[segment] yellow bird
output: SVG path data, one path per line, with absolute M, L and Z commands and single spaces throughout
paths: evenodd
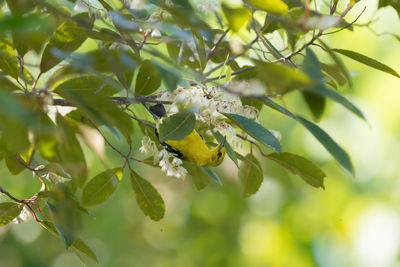
M 194 131 L 184 138 L 184 139 L 177 141 L 170 140 L 162 143 L 161 144 L 166 147 L 167 151 L 174 153 L 176 157 L 181 158 L 185 160 L 193 162 L 200 166 L 207 167 L 213 167 L 217 166 L 221 164 L 225 156 L 226 152 L 224 145 L 225 145 L 226 137 L 224 136 L 220 144 L 217 146 L 211 149 L 208 147 L 203 139 L 196 130 L 192 130 Z M 149 108 L 149 110 L 153 116 L 158 119 L 166 116 L 166 113 L 163 104 L 158 104 Z M 158 137 L 158 133 L 157 129 L 155 129 L 157 137 Z

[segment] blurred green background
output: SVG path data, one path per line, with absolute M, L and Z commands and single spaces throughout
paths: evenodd
M 108 201 L 92 210 L 94 216 L 84 216 L 84 229 L 81 236 L 98 255 L 100 265 L 90 262 L 89 266 L 324 266 L 400 266 L 400 125 L 400 80 L 344 58 L 346 64 L 354 76 L 354 88 L 343 88 L 342 92 L 362 109 L 368 118 L 369 126 L 338 105 L 330 103 L 320 124 L 337 142 L 345 147 L 352 157 L 356 170 L 356 177 L 352 178 L 346 175 L 317 141 L 299 125 L 274 111 L 263 109 L 260 120 L 266 127 L 281 131 L 283 149 L 304 156 L 316 162 L 327 174 L 324 190 L 312 188 L 300 179 L 273 163 L 261 158 L 266 179 L 258 193 L 249 198 L 242 199 L 235 166 L 228 158 L 217 170 L 223 180 L 223 186 L 212 183 L 202 191 L 197 191 L 189 178 L 184 181 L 164 176 L 158 169 L 137 165 L 138 172 L 155 185 L 165 200 L 167 209 L 165 218 L 158 222 L 152 221 L 139 210 L 127 174 L 117 190 Z M 71 253 L 65 251 L 64 245 L 33 220 L 25 223 L 0 228 L 0 266 L 14 267 L 23 266 L 80 266 L 78 259 Z M 328 42 L 331 47 L 353 50 L 374 58 L 400 71 L 400 42 L 387 34 L 379 37 L 365 27 L 359 27 L 354 32 L 344 31 L 329 37 Z M 376 12 L 377 1 L 360 1 L 349 14 L 349 18 L 355 18 L 365 5 L 366 10 L 358 23 L 366 22 L 373 16 L 379 19 L 371 26 L 378 32 L 400 33 L 400 24 L 396 12 L 390 8 L 384 8 Z M 17 176 L 11 176 L 2 161 L 0 165 L 1 185 L 19 198 L 28 198 L 39 190 L 40 183 L 27 171 Z M 102 171 L 103 167 L 93 154 L 86 148 L 91 177 Z M 304 105 L 299 95 L 295 93 L 285 98 L 286 105 L 298 111 Z M 115 166 L 121 165 L 121 159 L 112 151 L 106 148 L 107 154 Z M 139 129 L 134 150 L 140 147 Z M 304 115 L 309 115 L 304 107 Z M 313 51 L 320 52 L 316 46 Z M 0 200 L 7 200 L 1 195 Z

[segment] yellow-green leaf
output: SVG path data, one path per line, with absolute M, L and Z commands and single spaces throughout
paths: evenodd
M 247 0 L 249 3 L 255 7 L 265 11 L 272 14 L 279 15 L 286 15 L 288 12 L 288 7 L 283 1 L 279 0 Z
M 258 160 L 251 154 L 250 154 L 245 157 L 241 159 L 241 162 L 239 170 L 239 178 L 242 184 L 243 189 L 242 193 L 245 198 L 257 192 L 263 181 L 263 172 L 260 164 Z
M 10 222 L 21 213 L 23 206 L 18 203 L 12 202 L 3 202 L 5 203 L 0 203 L 0 226 L 2 226 L 7 224 Z
M 240 30 L 241 28 L 249 23 L 251 19 L 251 14 L 249 9 L 245 8 L 231 8 L 224 4 L 222 4 L 222 9 L 225 15 L 232 30 L 232 31 L 236 32 Z
M 89 181 L 89 182 L 85 187 L 82 194 L 82 201 L 84 205 L 89 206 L 93 206 L 98 205 L 107 200 L 116 189 L 119 183 L 122 178 L 122 170 L 117 168 L 112 170 L 107 170 L 99 174 Z
M 324 188 L 324 181 L 325 173 L 320 169 L 312 162 L 307 159 L 297 155 L 287 152 L 278 154 L 274 153 L 267 155 L 268 158 L 276 162 L 289 170 L 295 174 L 299 175 L 303 180 L 312 186 L 316 187 L 320 187 Z
M 131 183 L 136 195 L 136 200 L 139 206 L 145 215 L 149 216 L 153 221 L 158 221 L 164 217 L 165 209 L 165 204 L 161 196 L 151 183 L 143 178 L 138 174 L 131 169 Z

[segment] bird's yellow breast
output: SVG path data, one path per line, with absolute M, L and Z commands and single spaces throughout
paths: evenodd
M 184 159 L 195 163 L 202 166 L 215 166 L 219 165 L 222 161 L 225 155 L 225 148 L 223 148 L 218 151 L 218 147 L 210 150 L 195 129 L 194 131 L 183 139 L 178 141 L 173 141 L 171 140 L 166 142 L 168 145 L 182 153 Z M 218 152 L 221 152 L 221 156 L 217 156 Z

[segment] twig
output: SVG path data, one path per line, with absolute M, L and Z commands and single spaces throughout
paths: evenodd
M 22 57 L 19 55 L 17 55 L 21 75 L 24 82 L 24 92 L 27 93 L 28 93 L 28 89 L 27 82 L 24 72 L 23 61 Z
M 204 74 L 206 77 L 208 76 L 220 68 L 224 66 L 239 57 L 243 55 L 243 53 L 241 53 L 236 55 L 235 55 L 226 60 L 226 61 L 219 64 Z M 249 48 L 257 41 L 259 37 L 257 36 L 255 39 L 246 46 L 245 51 L 248 47 Z
M 107 100 L 108 99 L 115 103 L 120 105 L 124 105 L 137 104 L 143 102 L 165 104 L 172 104 L 172 101 L 157 100 L 155 96 L 151 96 L 147 97 L 107 97 Z M 74 104 L 64 99 L 53 99 L 52 105 L 59 106 L 74 106 Z
M 230 30 L 230 28 L 228 28 L 220 37 L 215 44 L 211 49 L 208 55 L 207 56 L 206 62 L 213 56 L 217 48 L 222 41 Z
M 100 92 L 104 87 L 111 79 L 113 77 L 114 77 L 115 74 L 111 74 L 102 84 L 95 92 L 94 94 L 96 94 Z
M 40 72 L 34 82 L 32 88 L 32 92 L 35 93 L 36 93 L 36 88 L 38 81 L 42 74 L 42 72 Z
M 322 35 L 328 35 L 336 33 L 341 31 L 354 25 L 354 24 L 361 16 L 364 12 L 365 12 L 366 8 L 365 6 L 362 11 L 360 13 L 352 22 L 345 26 L 337 30 L 321 34 Z
M 255 68 L 255 66 L 249 66 L 251 67 L 246 67 L 232 73 L 231 76 L 237 75 L 247 71 L 251 70 Z M 207 79 L 204 82 L 206 83 L 214 81 L 219 79 L 227 77 L 226 76 L 225 74 L 220 76 Z
M 10 194 L 9 192 L 4 189 L 0 186 L 0 193 L 2 193 L 6 195 L 11 199 L 16 202 L 21 203 L 25 203 L 24 200 L 19 199 Z
M 120 155 L 127 161 L 130 160 L 134 160 L 140 162 L 142 162 L 143 161 L 132 157 L 130 157 L 131 150 L 131 146 L 128 155 L 126 155 L 123 153 L 112 144 L 105 136 L 101 131 L 95 123 L 90 120 L 89 120 L 90 122 L 97 131 L 98 131 L 105 141 L 110 147 L 112 149 Z M 124 165 L 125 167 L 126 163 L 126 161 Z

